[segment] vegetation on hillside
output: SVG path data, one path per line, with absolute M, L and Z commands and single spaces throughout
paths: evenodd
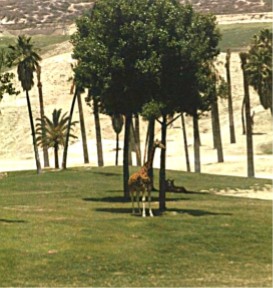
M 95 1 L 85 0 L 66 0 L 62 1 L 42 0 L 23 0 L 19 1 L 9 0 L 1 0 L 0 20 L 2 25 L 2 29 L 19 30 L 23 28 L 37 28 L 44 29 L 47 27 L 52 29 L 61 28 L 62 26 L 65 32 L 65 25 L 71 24 L 80 15 L 92 7 Z M 243 1 L 238 0 L 228 1 L 222 0 L 210 1 L 190 0 L 189 3 L 198 11 L 207 13 L 222 14 L 254 13 L 267 12 L 272 11 L 272 1 L 268 0 L 259 1 L 261 0 Z M 185 3 L 186 1 L 181 0 L 180 3 Z

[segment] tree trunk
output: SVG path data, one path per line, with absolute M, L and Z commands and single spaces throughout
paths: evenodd
M 159 202 L 159 209 L 162 213 L 163 212 L 166 210 L 166 184 L 165 186 L 166 178 L 166 150 L 167 126 L 167 115 L 163 115 L 162 119 L 161 136 L 161 142 L 165 147 L 165 149 L 161 149 L 160 166 L 160 171 L 159 175 L 160 181 Z
M 42 136 L 43 140 L 46 136 L 45 135 L 45 124 L 44 115 L 45 117 L 44 108 L 43 95 L 42 91 L 41 74 L 41 68 L 38 64 L 37 71 L 37 83 L 39 99 L 40 109 L 41 122 Z M 46 144 L 44 142 L 46 141 L 42 141 L 43 153 L 44 163 L 44 167 L 49 167 L 49 159 L 48 148 Z
M 226 73 L 228 89 L 228 107 L 229 119 L 230 137 L 230 143 L 236 143 L 235 131 L 234 124 L 233 106 L 232 95 L 231 85 L 230 66 L 230 61 L 231 53 L 229 49 L 228 48 L 226 55 Z
M 116 133 L 116 155 L 115 159 L 116 157 L 115 161 L 115 165 L 118 166 L 118 162 L 119 148 L 119 133 Z
M 219 116 L 218 101 L 217 102 L 216 90 L 215 92 L 215 99 L 212 103 L 211 106 L 211 112 L 214 125 L 214 130 L 213 128 L 215 143 L 215 147 L 217 151 L 218 162 L 224 162 L 223 152 L 221 136 L 221 132 Z
M 131 115 L 126 115 L 125 120 L 125 129 L 124 140 L 123 159 L 123 177 L 124 195 L 125 199 L 129 199 L 130 195 L 129 194 L 128 179 L 129 181 L 129 165 L 128 161 L 129 151 L 130 133 L 131 124 L 132 120 L 132 115 L 130 114 Z
M 98 102 L 97 98 L 94 98 L 93 101 L 93 107 L 95 126 L 96 135 L 97 147 L 98 165 L 98 166 L 102 166 L 104 165 L 103 156 L 102 142 L 101 133 L 100 122 L 99 115 L 99 111 Z
M 139 134 L 139 130 L 137 133 L 136 128 L 135 126 L 134 128 L 133 122 L 132 120 L 131 127 L 131 141 L 132 149 L 136 154 L 136 160 L 137 166 L 141 166 L 141 156 L 140 145 L 139 140 L 137 134 Z
M 245 96 L 244 96 L 241 109 L 241 113 L 242 129 L 242 134 L 245 135 L 246 133 L 245 118 Z
M 199 134 L 198 117 L 197 112 L 195 112 L 193 116 L 193 126 L 194 144 L 194 156 L 195 172 L 201 173 L 200 156 L 200 147 Z
M 79 113 L 80 126 L 82 138 L 83 152 L 84 158 L 84 162 L 85 164 L 89 163 L 89 159 L 87 143 L 86 131 L 85 126 L 83 110 L 81 98 L 81 93 L 78 93 L 77 96 L 78 107 Z
M 184 146 L 186 162 L 187 170 L 189 172 L 191 171 L 190 166 L 189 154 L 188 147 L 187 136 L 185 122 L 184 115 L 182 112 L 181 115 L 182 128 L 183 134 Z
M 137 156 L 137 165 L 140 166 L 141 166 L 142 162 L 141 164 L 141 151 L 140 134 L 140 130 L 139 117 L 137 114 L 135 117 L 135 123 L 134 127 L 135 135 L 135 140 Z
M 41 172 L 41 166 L 40 161 L 37 144 L 36 139 L 34 123 L 33 118 L 31 106 L 29 95 L 28 91 L 26 90 L 27 105 L 28 109 L 29 116 L 31 129 L 33 144 L 34 151 L 36 164 L 37 172 L 37 174 L 40 174 Z
M 132 147 L 133 149 L 132 140 L 132 128 L 131 126 L 130 128 L 129 134 L 128 138 L 129 136 L 129 140 L 128 155 L 128 165 L 131 166 L 132 166 L 132 149 L 133 151 Z M 131 125 L 132 127 L 132 118 L 131 120 Z
M 217 145 L 216 132 L 216 128 L 215 121 L 214 116 L 215 118 L 214 112 L 211 106 L 211 120 L 212 128 L 213 144 L 213 149 L 217 149 Z
M 56 169 L 59 169 L 59 164 L 58 149 L 58 145 L 55 145 L 54 148 L 54 152 L 55 166 Z
M 254 162 L 253 151 L 252 130 L 251 116 L 250 109 L 250 105 L 249 86 L 247 76 L 245 69 L 245 66 L 247 62 L 247 54 L 245 53 L 240 53 L 241 62 L 242 66 L 243 78 L 244 89 L 245 107 L 246 128 L 246 136 L 247 156 L 247 168 L 248 174 L 247 172 L 248 177 L 254 177 Z
M 67 168 L 67 156 L 68 152 L 69 138 L 71 126 L 71 124 L 73 116 L 74 109 L 78 92 L 78 88 L 76 87 L 73 97 L 71 106 L 70 110 L 68 126 L 67 127 L 67 132 L 66 137 L 63 154 L 62 168 L 65 169 Z
M 150 121 L 149 119 L 148 130 L 148 145 L 147 162 L 149 159 L 149 155 L 151 155 L 151 152 L 153 148 L 153 146 L 155 139 L 155 132 L 154 134 L 155 128 L 155 119 L 151 119 Z M 151 165 L 150 169 L 148 171 L 148 176 L 150 177 L 152 185 L 152 191 L 156 191 L 157 190 L 154 186 L 154 179 L 153 166 Z

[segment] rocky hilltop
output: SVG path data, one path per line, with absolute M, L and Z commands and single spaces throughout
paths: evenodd
M 0 0 L 0 31 L 8 31 L 14 34 L 19 34 L 22 29 L 27 29 L 28 34 L 34 34 L 41 33 L 45 34 L 56 33 L 66 33 L 67 27 L 73 23 L 75 19 L 85 11 L 90 9 L 93 5 L 95 1 L 85 0 L 61 0 L 63 1 L 53 0 Z M 213 13 L 217 15 L 227 14 L 250 13 L 258 14 L 268 12 L 272 12 L 272 0 L 216 0 L 188 0 L 194 7 L 198 11 Z M 185 3 L 185 0 L 182 0 L 181 3 Z

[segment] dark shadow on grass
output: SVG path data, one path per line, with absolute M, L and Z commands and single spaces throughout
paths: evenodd
M 106 172 L 102 172 L 94 171 L 93 174 L 96 174 L 104 176 L 117 176 L 121 177 L 123 176 L 119 173 Z
M 81 199 L 84 201 L 91 202 L 99 202 L 116 203 L 126 203 L 131 202 L 131 199 L 128 199 L 128 200 L 121 196 L 115 196 L 111 197 L 104 197 L 100 198 L 90 197 Z M 187 201 L 191 199 L 189 198 L 171 198 L 169 197 L 165 200 L 168 202 L 183 201 Z M 158 197 L 152 197 L 152 202 L 158 201 Z M 140 200 L 141 202 L 141 199 Z
M 24 220 L 18 220 L 4 219 L 0 219 L 0 222 L 5 223 L 17 224 L 18 223 L 28 223 Z
M 253 132 L 252 135 L 265 135 L 267 133 L 259 132 Z
M 228 213 L 219 213 L 202 210 L 184 209 L 171 209 L 164 212 L 163 213 L 158 210 L 153 209 L 153 212 L 154 216 L 162 216 L 167 215 L 171 213 L 174 215 L 176 215 L 172 213 L 181 214 L 187 214 L 196 217 L 215 216 L 231 216 L 234 214 Z M 120 208 L 111 207 L 107 208 L 97 208 L 96 211 L 101 212 L 111 213 L 122 214 L 132 214 L 132 209 L 130 208 Z M 142 216 L 138 214 L 137 214 L 133 216 Z M 148 216 L 148 210 L 147 212 L 147 218 Z
M 115 197 L 110 197 L 96 198 L 90 197 L 81 199 L 88 202 L 99 202 L 116 203 L 125 203 L 130 201 L 121 196 L 113 196 Z
M 174 212 L 178 214 L 186 214 L 197 217 L 206 216 L 231 216 L 234 214 L 230 213 L 220 213 L 207 211 L 203 210 L 187 209 L 169 209 L 171 210 L 167 210 L 167 212 Z
M 113 213 L 118 214 L 130 214 L 132 213 L 132 209 L 130 208 L 112 208 L 108 207 L 110 208 L 97 208 L 96 211 L 101 212 Z

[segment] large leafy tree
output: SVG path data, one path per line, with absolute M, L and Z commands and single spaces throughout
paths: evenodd
M 270 109 L 272 115 L 272 32 L 268 29 L 262 29 L 258 35 L 254 35 L 252 41 L 251 46 L 248 52 L 248 57 L 247 62 L 245 67 L 248 79 L 249 84 L 256 90 L 260 98 L 260 102 L 262 106 L 266 109 Z
M 85 16 L 77 22 L 78 32 L 73 36 L 72 41 L 75 46 L 74 57 L 79 60 L 80 64 L 75 71 L 77 81 L 84 82 L 84 86 L 90 87 L 93 94 L 99 96 L 103 107 L 108 114 L 123 114 L 125 118 L 124 166 L 124 190 L 127 197 L 128 162 L 126 162 L 128 158 L 129 135 L 132 115 L 142 111 L 143 106 L 148 107 L 150 103 L 157 106 L 162 126 L 162 142 L 166 142 L 167 115 L 184 111 L 194 116 L 197 110 L 204 106 L 200 91 L 199 69 L 204 62 L 214 57 L 218 52 L 217 46 L 219 35 L 215 28 L 215 18 L 211 16 L 204 16 L 193 11 L 192 7 L 188 5 L 183 6 L 176 0 L 160 0 L 156 1 L 138 0 L 131 1 L 125 0 L 101 0 L 96 3 L 89 16 Z M 162 149 L 161 162 L 161 189 L 164 193 L 165 163 L 165 153 Z M 165 195 L 161 192 L 160 197 L 162 201 L 161 210 L 165 209 Z
M 125 196 L 128 197 L 128 188 L 127 179 L 129 178 L 128 159 L 129 138 L 132 116 L 140 111 L 143 104 L 152 94 L 153 74 L 151 71 L 155 67 L 155 63 L 151 58 L 157 55 L 151 55 L 151 51 L 147 49 L 147 43 L 148 33 L 152 34 L 152 31 L 147 31 L 149 21 L 146 14 L 138 12 L 148 10 L 149 6 L 152 2 L 141 0 L 133 1 L 117 0 L 104 0 L 96 3 L 89 16 L 85 16 L 78 20 L 77 24 L 78 28 L 78 32 L 73 36 L 72 41 L 75 46 L 74 53 L 74 57 L 78 60 L 79 64 L 75 70 L 75 77 L 76 81 L 83 83 L 83 86 L 89 88 L 93 96 L 99 98 L 101 106 L 108 115 L 121 114 L 125 116 L 124 165 L 124 186 Z
M 153 99 L 153 101 L 145 105 L 144 114 L 153 114 L 161 124 L 162 130 L 161 141 L 166 148 L 167 126 L 167 116 L 177 112 L 181 113 L 185 112 L 193 116 L 195 127 L 194 131 L 196 147 L 195 152 L 195 158 L 197 163 L 199 158 L 198 131 L 197 123 L 199 111 L 208 110 L 212 99 L 205 94 L 208 84 L 207 77 L 208 68 L 207 62 L 212 60 L 220 51 L 217 47 L 220 35 L 216 28 L 215 17 L 211 15 L 206 16 L 195 12 L 190 5 L 182 6 L 175 1 L 159 1 L 160 5 L 156 6 L 154 14 L 155 27 L 158 27 L 153 34 L 154 39 L 152 43 L 154 43 L 153 50 L 157 55 L 159 80 L 158 91 Z M 165 172 L 166 150 L 161 150 L 160 187 L 160 210 L 165 210 Z
M 18 78 L 24 91 L 26 92 L 27 105 L 29 114 L 30 123 L 34 150 L 36 165 L 38 175 L 41 171 L 41 167 L 39 155 L 36 141 L 35 130 L 30 99 L 29 92 L 34 84 L 34 74 L 37 69 L 39 62 L 41 58 L 37 53 L 34 48 L 30 37 L 24 36 L 18 36 L 17 41 L 15 45 L 10 45 L 9 48 L 10 52 L 9 57 L 10 64 L 14 64 L 17 66 L 17 70 Z

